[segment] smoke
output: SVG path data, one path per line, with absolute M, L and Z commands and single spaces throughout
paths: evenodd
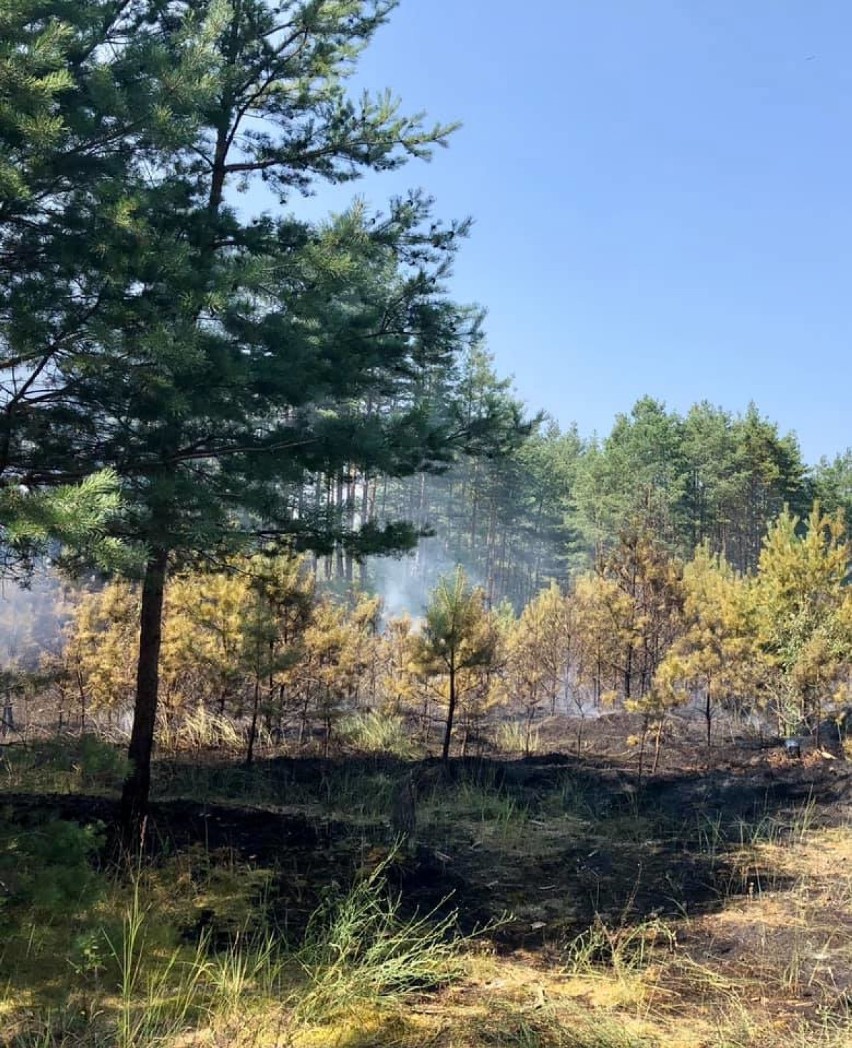
M 428 603 L 429 584 L 425 581 L 416 552 L 400 557 L 371 558 L 367 568 L 370 587 L 382 600 L 382 614 L 385 621 L 407 615 L 416 621 L 422 619 Z
M 47 568 L 35 573 L 26 589 L 8 580 L 0 584 L 0 669 L 36 670 L 45 653 L 58 653 L 62 645 L 62 628 L 67 619 L 64 585 L 60 579 Z
M 472 586 L 479 586 L 484 583 L 477 573 L 450 556 L 438 535 L 420 540 L 416 549 L 409 554 L 398 557 L 380 557 L 370 558 L 367 563 L 367 577 L 370 589 L 382 599 L 384 621 L 406 615 L 412 618 L 416 624 L 422 621 L 433 590 L 441 577 L 450 574 L 460 565 L 465 571 Z

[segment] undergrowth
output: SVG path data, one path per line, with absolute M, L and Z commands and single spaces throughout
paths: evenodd
M 21 743 L 4 747 L 0 769 L 0 790 L 12 791 L 65 793 L 80 792 L 95 793 L 110 792 L 119 788 L 130 769 L 125 750 L 92 733 L 80 735 L 62 735 L 32 743 Z
M 387 887 L 387 874 L 398 858 L 393 851 L 347 890 L 332 889 L 311 918 L 302 942 L 290 943 L 266 918 L 260 889 L 268 872 L 235 866 L 228 876 L 196 854 L 194 868 L 185 856 L 159 867 L 140 867 L 82 878 L 75 893 L 69 883 L 81 875 L 92 838 L 88 831 L 66 824 L 46 823 L 44 837 L 78 856 L 68 867 L 68 877 L 45 896 L 40 879 L 34 877 L 28 892 L 11 897 L 5 916 L 11 919 L 0 959 L 5 989 L 0 996 L 0 1017 L 15 1048 L 62 1046 L 136 1048 L 172 1044 L 193 1029 L 231 1030 L 229 1043 L 238 1043 L 235 1025 L 244 1038 L 254 1023 L 258 1031 L 270 1023 L 294 1036 L 309 1026 L 320 1027 L 352 1015 L 398 1009 L 404 1000 L 446 987 L 462 975 L 469 941 L 457 933 L 455 912 L 402 916 L 399 897 Z M 187 939 L 177 922 L 190 923 L 201 904 L 218 909 L 215 922 Z M 235 929 L 233 920 L 242 910 L 244 921 Z M 49 942 L 42 939 L 46 927 L 54 931 Z
M 410 730 L 402 717 L 382 714 L 374 711 L 358 713 L 347 716 L 340 723 L 338 730 L 339 736 L 346 747 L 357 752 L 386 756 L 402 759 L 410 759 L 416 754 L 416 747 L 412 739 Z
M 442 916 L 436 911 L 404 920 L 400 914 L 400 899 L 387 889 L 386 872 L 395 859 L 394 851 L 342 896 L 333 893 L 311 918 L 303 945 L 296 955 L 308 981 L 295 1008 L 296 1015 L 314 1022 L 345 1011 L 360 1010 L 368 1003 L 377 1008 L 384 1000 L 393 1002 L 445 986 L 464 974 L 463 951 L 466 941 L 456 931 L 457 915 L 455 910 Z
M 752 818 L 721 806 L 682 811 L 627 775 L 602 777 L 580 767 L 519 762 L 462 761 L 452 766 L 370 758 L 304 762 L 269 760 L 249 769 L 207 753 L 207 762 L 160 764 L 159 795 L 269 809 L 270 833 L 261 814 L 258 855 L 275 856 L 275 819 L 285 831 L 292 811 L 313 833 L 267 866 L 231 848 L 159 842 L 157 858 L 120 869 L 103 861 L 104 830 L 32 815 L 38 806 L 0 804 L 0 1042 L 3 1048 L 186 1048 L 226 1044 L 235 1048 L 379 1048 L 780 1048 L 849 1048 L 852 953 L 847 916 L 852 898 L 852 834 L 846 826 L 825 827 L 826 810 L 811 797 L 794 809 L 757 803 Z M 12 754 L 1 773 L 22 789 L 107 791 L 120 768 L 110 747 L 61 742 L 40 755 L 31 747 Z M 396 791 L 409 775 L 416 792 L 416 828 L 404 848 L 388 851 L 388 818 Z M 493 926 L 484 930 L 499 946 L 489 951 L 460 932 L 504 907 L 518 914 L 505 940 Z M 435 907 L 444 875 L 459 891 Z M 240 826 L 238 809 L 227 814 L 225 825 Z

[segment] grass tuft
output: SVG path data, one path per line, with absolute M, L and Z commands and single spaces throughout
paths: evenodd
M 348 748 L 359 753 L 387 756 L 405 760 L 415 757 L 416 749 L 404 720 L 400 716 L 385 715 L 373 711 L 353 714 L 344 718 L 341 722 L 338 730 L 340 738 Z
M 298 959 L 308 982 L 294 1009 L 304 1021 L 326 1020 L 337 1014 L 361 1010 L 367 1004 L 374 1007 L 444 986 L 461 976 L 464 970 L 463 951 L 466 941 L 456 933 L 456 912 L 441 917 L 436 912 L 405 919 L 400 912 L 400 900 L 387 887 L 387 872 L 397 858 L 393 852 L 342 897 L 331 897 L 312 917 Z
M 511 756 L 527 756 L 541 752 L 541 738 L 539 729 L 518 721 L 509 721 L 500 724 L 496 734 L 496 745 L 498 752 Z

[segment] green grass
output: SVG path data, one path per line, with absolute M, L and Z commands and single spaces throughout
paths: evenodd
M 848 1011 L 817 954 L 839 964 L 852 958 L 848 942 L 831 914 L 848 912 L 850 839 L 819 830 L 824 812 L 812 798 L 793 811 L 767 809 L 748 820 L 718 809 L 695 817 L 659 804 L 659 794 L 570 766 L 525 771 L 516 764 L 478 761 L 416 766 L 418 809 L 416 847 L 388 854 L 386 824 L 395 791 L 413 764 L 396 760 L 261 762 L 251 770 L 207 753 L 208 762 L 159 763 L 157 795 L 293 813 L 316 823 L 317 838 L 281 850 L 281 867 L 257 865 L 226 849 L 165 844 L 157 859 L 126 869 L 98 865 L 102 831 L 7 809 L 0 822 L 0 923 L 0 1045 L 16 1048 L 189 1048 L 218 1044 L 244 1048 L 372 1048 L 391 1044 L 401 1048 L 732 1048 L 849 1048 Z M 17 782 L 98 791 L 111 789 L 110 751 L 60 745 L 22 750 L 13 760 Z M 518 915 L 502 941 L 521 942 L 518 953 L 493 953 L 460 933 L 456 904 L 482 915 L 513 907 Z M 459 888 L 458 898 L 414 914 L 391 883 L 436 901 L 427 879 L 444 871 Z M 761 995 L 808 1010 L 778 1020 L 762 1016 Z M 658 907 L 660 886 L 671 873 L 678 886 L 683 907 Z M 707 872 L 707 911 L 687 905 L 690 887 Z M 736 934 L 741 953 L 715 955 L 716 943 Z M 820 872 L 831 855 L 833 879 Z
M 341 1013 L 361 1011 L 367 1006 L 374 1008 L 444 986 L 461 977 L 464 971 L 463 954 L 466 941 L 456 933 L 456 911 L 442 916 L 436 911 L 404 920 L 400 914 L 400 899 L 386 888 L 386 872 L 397 856 L 393 852 L 339 899 L 332 896 L 313 916 L 297 958 L 307 980 L 295 1009 L 298 1016 L 311 1021 L 325 1020 Z
M 88 733 L 81 736 L 58 736 L 31 743 L 18 743 L 5 747 L 0 772 L 0 792 L 67 793 L 80 792 L 110 794 L 118 790 L 128 771 L 129 764 L 123 747 L 118 747 L 96 735 Z
M 608 971 L 620 977 L 643 971 L 658 957 L 660 951 L 672 951 L 676 942 L 676 935 L 668 923 L 657 919 L 630 924 L 624 917 L 617 925 L 609 925 L 598 915 L 589 929 L 567 943 L 565 968 L 568 973 L 585 975 Z
M 464 972 L 463 954 L 471 943 L 457 934 L 455 912 L 403 916 L 399 898 L 387 887 L 387 873 L 398 857 L 392 852 L 346 890 L 332 889 L 310 920 L 302 942 L 292 944 L 270 924 L 257 891 L 268 872 L 235 865 L 229 868 L 195 853 L 170 860 L 160 867 L 142 866 L 101 879 L 98 892 L 91 892 L 87 906 L 67 915 L 62 900 L 55 899 L 50 913 L 27 906 L 18 923 L 18 951 L 15 957 L 7 939 L 1 964 L 15 963 L 16 980 L 8 978 L 0 1012 L 17 1031 L 11 1043 L 17 1047 L 62 1046 L 137 1048 L 171 1044 L 194 1028 L 247 1029 L 254 1020 L 262 1027 L 275 1012 L 277 1024 L 297 1031 L 311 1024 L 320 1026 L 359 1013 L 398 1009 L 403 1000 L 448 986 Z M 201 904 L 214 910 L 215 930 L 204 930 L 190 943 L 178 933 L 179 925 L 190 923 Z M 49 942 L 37 942 L 35 913 L 55 932 Z M 16 1007 L 26 987 L 26 1008 Z
M 417 750 L 411 736 L 411 732 L 402 717 L 372 712 L 353 714 L 344 718 L 339 724 L 338 733 L 345 746 L 355 752 L 393 757 L 406 760 L 414 757 Z

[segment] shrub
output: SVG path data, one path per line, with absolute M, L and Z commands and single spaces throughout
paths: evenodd
M 102 846 L 103 828 L 100 824 L 84 826 L 58 819 L 52 819 L 24 828 L 13 823 L 13 811 L 8 807 L 0 816 L 0 879 L 2 890 L 0 905 L 7 908 L 12 919 L 18 913 L 44 922 L 56 914 L 65 915 L 92 906 L 100 893 L 99 879 L 92 865 L 92 856 Z
M 111 789 L 119 786 L 128 773 L 129 763 L 123 750 L 99 736 L 92 734 L 77 736 L 61 736 L 40 741 L 32 745 L 17 745 L 6 747 L 6 759 L 9 785 L 18 789 L 35 789 L 53 792 L 70 791 L 94 787 Z
M 82 785 L 117 786 L 125 779 L 129 771 L 129 761 L 124 750 L 93 734 L 85 734 L 80 739 L 77 747 L 78 759 L 76 767 Z

